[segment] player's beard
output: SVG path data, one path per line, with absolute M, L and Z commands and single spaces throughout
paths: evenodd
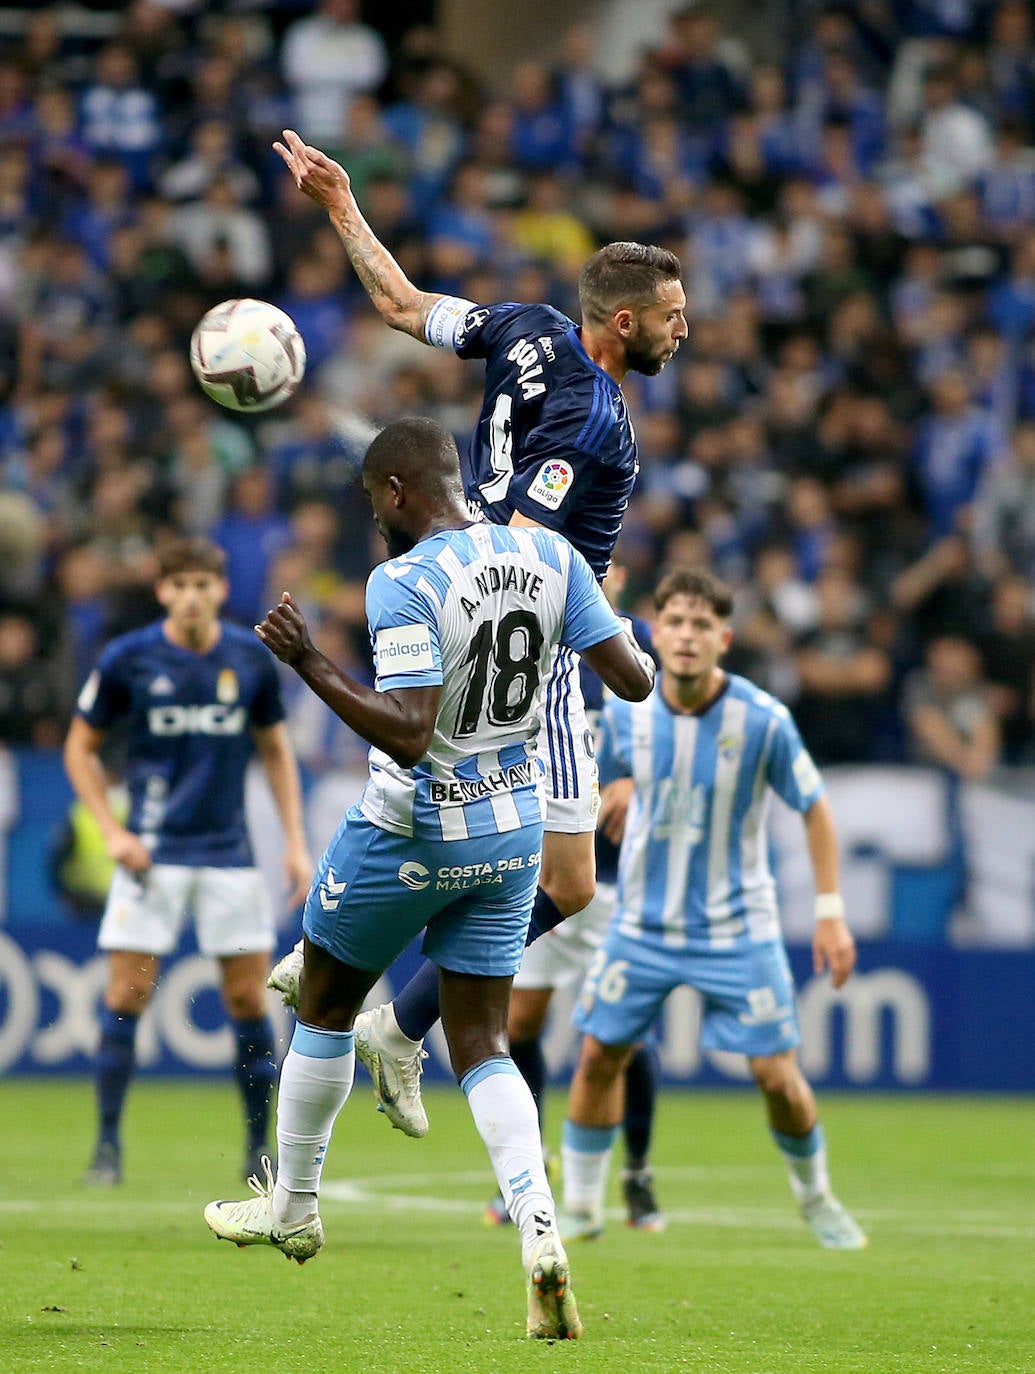
M 650 343 L 643 335 L 641 330 L 626 341 L 625 358 L 628 370 L 652 377 L 658 375 L 670 358 L 671 352 L 666 343 Z
M 417 541 L 406 531 L 391 527 L 386 524 L 380 524 L 380 530 L 385 541 L 389 557 L 394 558 L 400 557 L 410 552 Z

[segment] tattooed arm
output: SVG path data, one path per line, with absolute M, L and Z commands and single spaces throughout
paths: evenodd
M 360 212 L 346 170 L 315 147 L 305 144 L 294 130 L 284 130 L 284 143 L 277 142 L 273 145 L 287 166 L 300 190 L 327 210 L 332 223 L 343 243 L 352 266 L 378 312 L 388 325 L 426 343 L 425 327 L 432 308 L 442 297 L 439 293 L 421 291 L 411 283 L 390 253 L 378 240 Z

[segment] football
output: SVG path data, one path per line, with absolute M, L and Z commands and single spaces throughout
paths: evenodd
M 304 376 L 306 357 L 304 342 L 292 319 L 285 312 L 266 302 L 247 298 L 224 301 L 207 312 L 193 332 L 190 345 L 190 364 L 201 387 L 218 404 L 239 412 L 262 412 L 278 406 L 292 395 Z

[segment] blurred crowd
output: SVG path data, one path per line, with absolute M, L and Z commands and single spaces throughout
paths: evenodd
M 1035 39 L 1025 0 L 866 0 L 762 5 L 766 32 L 729 33 L 719 4 L 686 7 L 617 88 L 598 75 L 590 30 L 559 32 L 554 64 L 522 63 L 496 85 L 483 83 L 424 26 L 388 43 L 356 2 L 224 5 L 140 1 L 111 9 L 106 33 L 72 31 L 61 6 L 35 11 L 0 53 L 0 743 L 60 741 L 78 685 L 106 639 L 154 617 L 155 546 L 179 531 L 207 531 L 229 552 L 232 615 L 251 624 L 284 586 L 295 592 L 333 658 L 368 675 L 362 583 L 379 556 L 356 468 L 374 428 L 403 413 L 433 414 L 464 440 L 480 408 L 481 368 L 388 331 L 373 313 L 323 212 L 299 194 L 269 145 L 289 125 L 345 163 L 368 221 L 418 285 L 479 300 L 546 300 L 577 317 L 576 271 L 595 246 L 618 237 L 666 244 L 684 261 L 691 337 L 659 378 L 627 380 L 642 468 L 619 548 L 634 610 L 662 567 L 706 562 L 738 588 L 737 640 L 728 662 L 789 702 L 819 763 L 924 759 L 967 779 L 1035 760 Z M 186 363 L 189 333 L 208 306 L 240 294 L 273 300 L 298 321 L 310 358 L 304 389 L 284 409 L 253 419 L 219 410 L 198 391 Z M 359 742 L 300 695 L 291 708 L 302 758 L 316 771 L 359 757 Z

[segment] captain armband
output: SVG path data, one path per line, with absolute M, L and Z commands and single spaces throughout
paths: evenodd
M 425 327 L 425 337 L 427 342 L 434 347 L 456 349 L 459 344 L 462 331 L 469 315 L 480 308 L 475 303 L 463 298 L 448 296 L 444 296 L 437 301 L 430 311 Z

